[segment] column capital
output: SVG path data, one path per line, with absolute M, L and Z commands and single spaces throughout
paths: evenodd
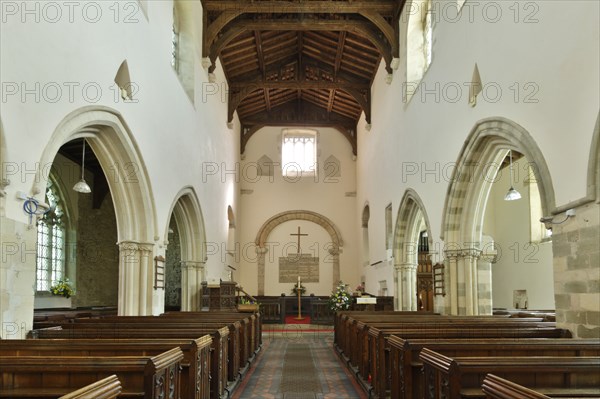
M 444 253 L 447 258 L 454 258 L 454 259 L 471 257 L 472 258 L 478 258 L 482 255 L 482 250 L 478 248 L 461 248 L 459 249 L 448 249 L 444 250 Z
M 396 271 L 405 270 L 415 270 L 418 268 L 418 264 L 406 262 L 404 263 L 398 263 L 394 264 L 394 267 Z
M 260 255 L 261 254 L 266 254 L 268 252 L 268 248 L 267 247 L 263 247 L 257 246 L 255 249 L 256 253 Z
M 181 268 L 188 269 L 203 269 L 206 262 L 202 261 L 199 261 L 188 260 L 184 261 L 181 261 Z

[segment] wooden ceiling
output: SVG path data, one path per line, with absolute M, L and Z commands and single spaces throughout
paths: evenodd
M 392 74 L 392 64 L 399 58 L 398 21 L 405 0 L 334 0 L 328 1 L 306 0 L 246 0 L 238 1 L 216 0 L 202 0 L 204 12 L 203 57 L 210 59 L 209 73 L 213 72 L 219 58 L 229 84 L 228 105 L 228 122 L 232 121 L 236 110 L 242 126 L 241 143 L 242 154 L 249 138 L 259 129 L 265 126 L 325 126 L 337 128 L 350 142 L 356 155 L 356 125 L 363 111 L 368 124 L 371 118 L 371 86 L 382 58 L 388 73 Z

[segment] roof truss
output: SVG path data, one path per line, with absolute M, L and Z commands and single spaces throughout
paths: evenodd
M 371 117 L 371 98 L 370 89 L 381 59 L 385 62 L 385 68 L 391 75 L 393 60 L 399 58 L 399 43 L 398 20 L 405 0 L 345 0 L 339 1 L 273 0 L 202 0 L 204 15 L 202 53 L 210 62 L 209 73 L 214 71 L 217 58 L 221 60 L 230 88 L 228 101 L 228 121 L 232 120 L 236 111 L 246 132 L 242 137 L 242 152 L 251 131 L 258 126 L 279 125 L 285 120 L 278 113 L 288 114 L 288 125 L 293 123 L 315 126 L 335 126 L 350 140 L 355 154 L 356 150 L 355 137 L 347 131 L 355 132 L 358 120 L 363 112 L 368 124 Z

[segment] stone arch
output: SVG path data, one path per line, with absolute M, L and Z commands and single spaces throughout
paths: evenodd
M 512 121 L 504 118 L 494 117 L 479 121 L 471 131 L 460 153 L 453 172 L 447 192 L 442 220 L 442 231 L 441 238 L 445 241 L 446 275 L 446 298 L 445 311 L 454 314 L 480 314 L 480 305 L 487 309 L 491 301 L 491 289 L 484 294 L 478 282 L 478 260 L 482 255 L 481 247 L 483 219 L 488 196 L 497 171 L 508 150 L 518 151 L 528 160 L 538 183 L 543 215 L 549 215 L 555 208 L 555 196 L 550 174 L 545 159 L 533 138 L 523 127 Z
M 158 238 L 155 206 L 149 177 L 138 146 L 132 133 L 119 112 L 108 107 L 96 106 L 87 106 L 74 111 L 65 117 L 56 128 L 42 154 L 39 165 L 50 165 L 61 146 L 71 140 L 85 138 L 96 155 L 103 170 L 113 172 L 107 178 L 116 213 L 119 251 L 119 288 L 118 311 L 119 315 L 145 315 L 153 313 L 153 299 L 152 295 L 155 242 Z M 37 195 L 44 192 L 45 179 L 38 175 L 31 191 Z
M 175 219 L 180 236 L 181 248 L 181 311 L 188 311 L 200 310 L 200 299 L 199 295 L 201 283 L 204 279 L 204 268 L 207 258 L 205 226 L 199 200 L 194 188 L 190 186 L 186 186 L 178 192 L 169 212 Z M 165 242 L 168 242 L 169 223 L 167 223 L 165 234 Z
M 320 214 L 315 212 L 304 210 L 293 210 L 280 213 L 267 220 L 261 227 L 258 232 L 255 240 L 256 250 L 258 254 L 257 258 L 258 266 L 258 295 L 264 295 L 265 277 L 265 256 L 268 249 L 265 245 L 269 236 L 275 227 L 285 222 L 293 220 L 303 220 L 312 222 L 324 228 L 330 236 L 333 245 L 329 252 L 332 256 L 333 268 L 333 289 L 340 279 L 340 270 L 339 255 L 343 246 L 343 242 L 341 234 L 338 228 L 331 220 Z
M 396 285 L 396 293 L 397 309 L 402 310 L 417 310 L 416 289 L 416 275 L 418 264 L 418 248 L 419 236 L 424 222 L 428 236 L 432 237 L 429 219 L 422 201 L 416 191 L 410 188 L 405 191 L 399 207 L 395 228 L 393 250 L 394 259 L 397 284 Z
M 600 112 L 596 121 L 592 140 L 588 165 L 587 182 L 587 195 L 591 200 L 595 199 L 597 203 L 600 203 Z

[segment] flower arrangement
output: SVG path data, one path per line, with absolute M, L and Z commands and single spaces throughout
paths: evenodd
M 66 298 L 68 298 L 75 294 L 75 291 L 72 286 L 68 278 L 66 278 L 57 281 L 54 285 L 50 287 L 51 294 L 58 296 L 63 296 Z
M 292 295 L 297 295 L 298 287 L 298 283 L 295 283 L 291 291 Z M 304 286 L 300 283 L 299 287 L 300 291 L 300 294 L 303 295 L 306 291 L 306 287 Z
M 356 287 L 355 291 L 358 292 L 363 293 L 365 290 L 365 288 L 363 284 L 361 283 Z
M 349 309 L 352 300 L 347 290 L 347 285 L 340 281 L 337 286 L 335 291 L 333 291 L 329 299 L 329 303 L 331 311 L 345 310 Z
M 246 297 L 240 297 L 239 299 L 239 303 L 242 304 L 250 305 L 259 304 L 258 302 L 250 298 Z

